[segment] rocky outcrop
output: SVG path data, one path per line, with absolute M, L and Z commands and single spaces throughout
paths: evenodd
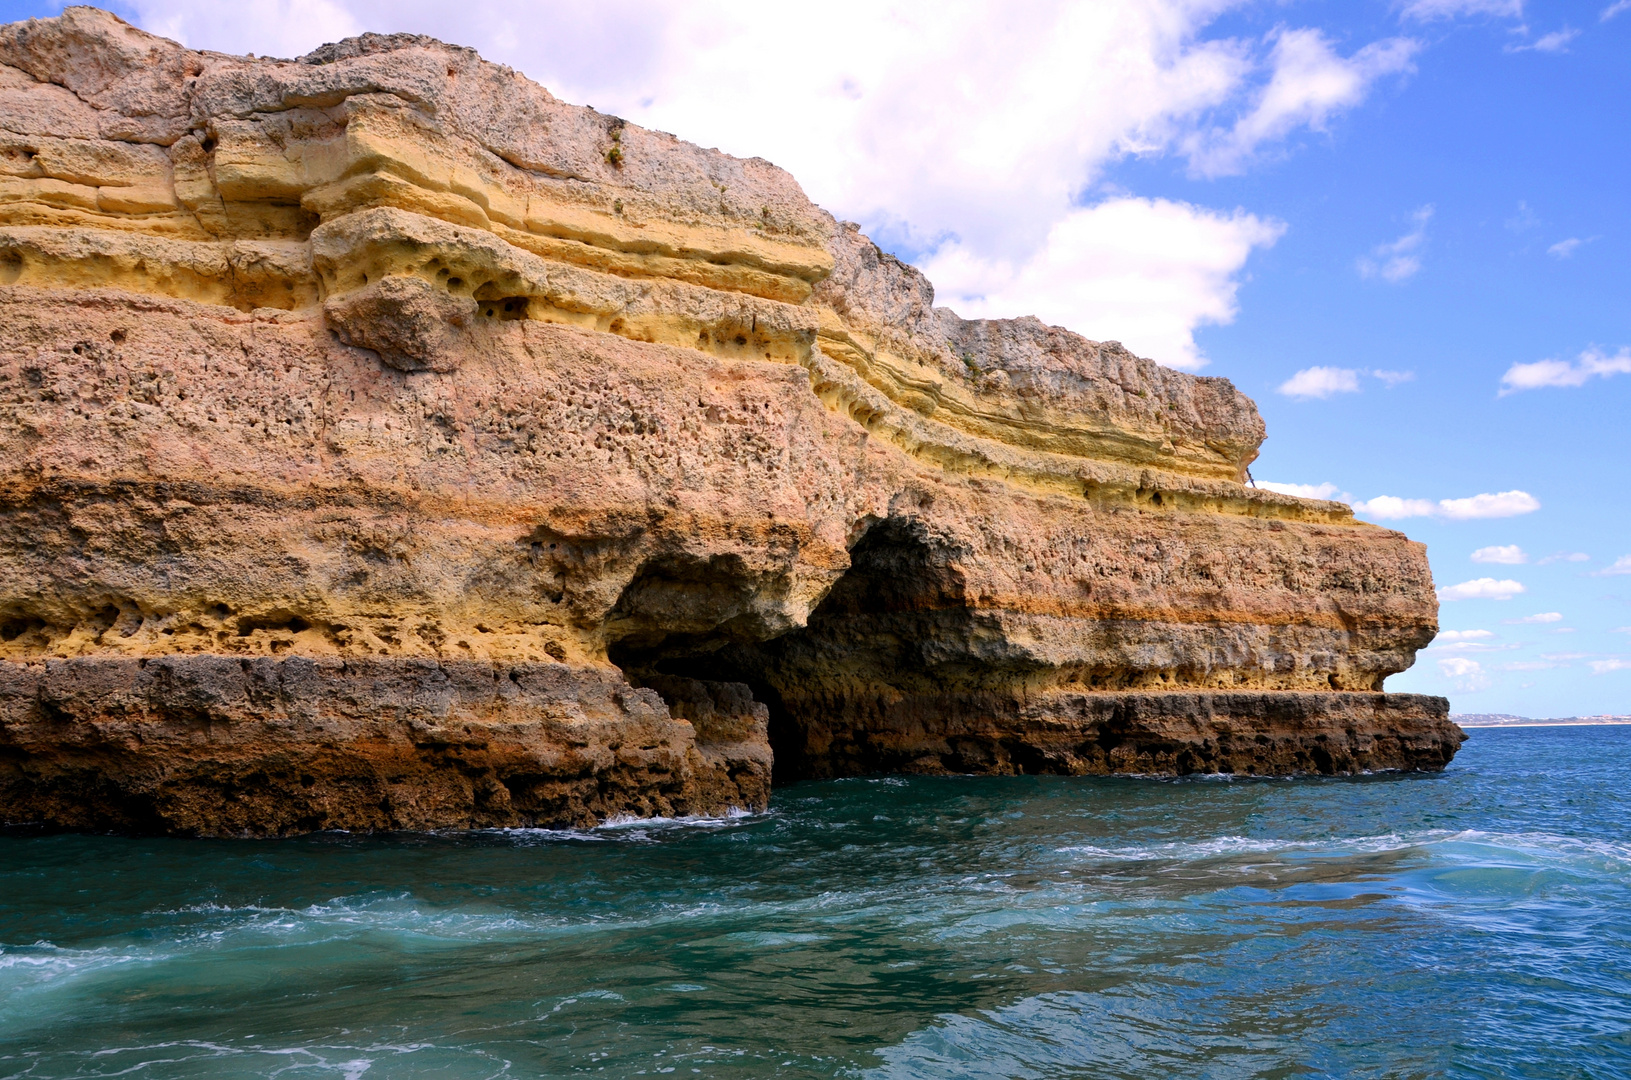
M 1346 506 L 1262 492 L 1242 482 L 1265 432 L 1254 405 L 1223 379 L 1189 376 L 1032 319 L 969 322 L 935 306 L 928 282 L 810 203 L 787 174 L 561 102 L 515 73 L 428 38 L 363 36 L 288 62 L 193 52 L 90 8 L 0 28 L 0 819 L 211 834 L 589 822 L 620 814 L 715 813 L 764 805 L 772 769 L 786 779 L 870 771 L 1280 772 L 1442 767 L 1461 740 L 1441 700 L 1380 692 L 1436 632 L 1436 603 L 1423 547 L 1354 518 Z

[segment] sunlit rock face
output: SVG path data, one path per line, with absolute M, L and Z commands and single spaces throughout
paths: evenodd
M 1332 504 L 1281 496 L 1242 483 L 1265 432 L 1255 406 L 1226 380 L 1186 375 L 1032 319 L 969 322 L 933 305 L 930 283 L 809 202 L 790 175 L 559 101 L 515 72 L 427 38 L 362 36 L 289 61 L 193 52 L 91 8 L 0 29 L 0 819 L 99 828 L 255 835 L 322 829 L 582 824 L 624 814 L 710 814 L 764 807 L 772 780 L 872 771 L 1274 773 L 1441 768 L 1461 742 L 1442 699 L 1380 693 L 1436 631 L 1436 602 L 1423 547 Z

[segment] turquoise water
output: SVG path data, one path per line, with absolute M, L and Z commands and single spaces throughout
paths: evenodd
M 785 788 L 768 814 L 713 822 L 620 825 L 584 833 L 525 832 L 224 842 L 14 834 L 0 836 L 0 1077 L 520 1077 L 572 1075 L 710 1077 L 1631 1077 L 1631 727 L 1476 731 L 1446 775 L 1283 781 L 1034 778 L 850 780 Z

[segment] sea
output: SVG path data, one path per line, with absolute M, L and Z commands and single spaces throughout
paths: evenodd
M 619 822 L 592 830 L 313 836 L 275 841 L 152 839 L 10 831 L 0 835 L 0 1077 L 280 1078 L 284 1080 L 605 1076 L 967 1078 L 1631 1077 L 1631 726 L 1476 730 L 1444 774 L 1289 779 L 1012 777 L 864 778 L 786 786 L 765 813 L 713 820 Z

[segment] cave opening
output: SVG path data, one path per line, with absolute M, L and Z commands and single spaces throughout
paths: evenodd
M 814 609 L 804 627 L 781 626 L 770 614 L 777 598 L 732 555 L 700 560 L 667 557 L 648 561 L 626 588 L 607 623 L 608 654 L 634 685 L 657 690 L 676 716 L 697 713 L 696 696 L 717 696 L 725 687 L 741 687 L 766 709 L 775 783 L 877 771 L 895 764 L 888 759 L 888 709 L 904 694 L 934 692 L 963 665 L 968 617 L 963 580 L 947 546 L 936 542 L 918 520 L 892 516 L 872 523 L 850 548 L 851 564 Z

